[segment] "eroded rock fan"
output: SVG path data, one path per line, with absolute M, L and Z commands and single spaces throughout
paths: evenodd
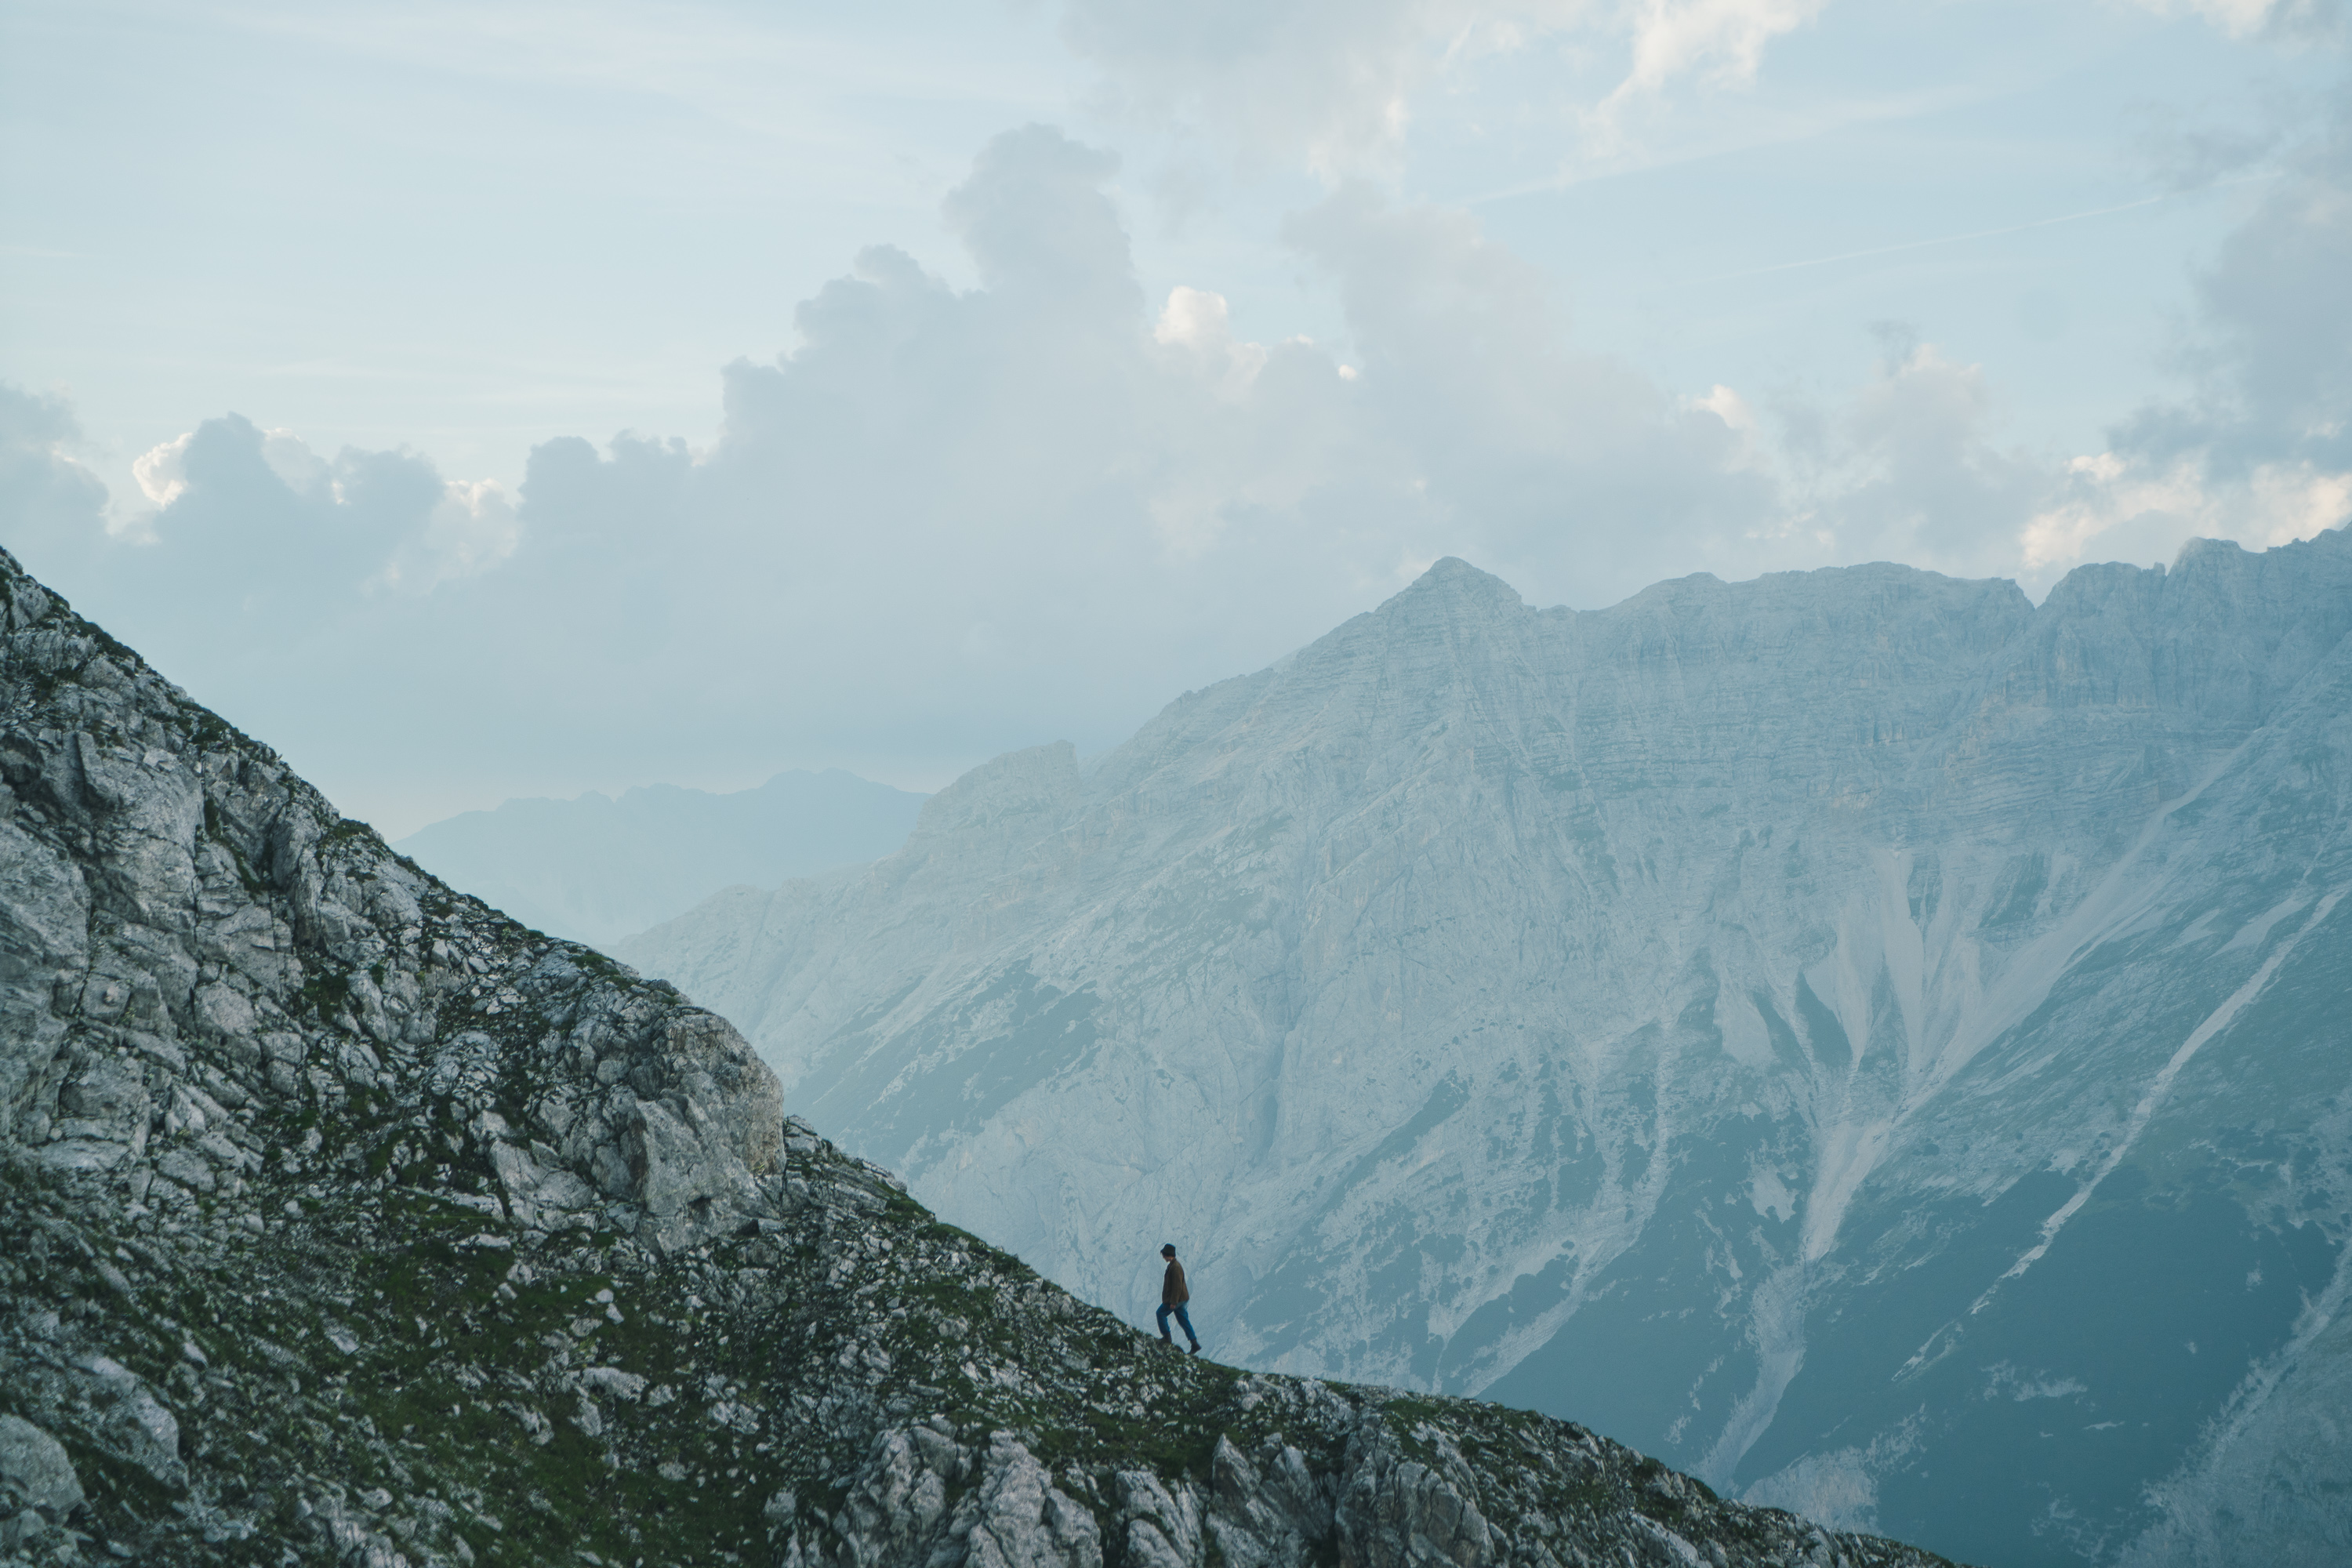
M 1927 1563 L 1908 1549 L 1717 1501 L 1704 1488 L 1576 1427 L 1514 1412 L 1243 1373 L 1179 1357 L 925 1212 L 891 1179 L 782 1118 L 776 1082 L 727 1024 L 583 948 L 542 938 L 439 886 L 0 557 L 0 1561 L 13 1563 L 1045 1564 L 1351 1563 Z

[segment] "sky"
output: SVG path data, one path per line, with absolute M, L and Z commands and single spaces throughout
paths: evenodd
M 0 539 L 26 567 L 387 835 L 505 799 L 659 783 L 739 789 L 785 767 L 836 767 L 923 790 L 1001 751 L 1065 738 L 1099 752 L 1181 692 L 1271 663 L 1455 553 L 1501 575 L 1532 603 L 1600 608 L 1657 581 L 1888 560 L 2045 591 L 2081 562 L 2164 562 L 2199 534 L 2265 548 L 2352 518 L 2352 78 L 2339 0 L 1098 0 L 870 5 L 0 0 Z

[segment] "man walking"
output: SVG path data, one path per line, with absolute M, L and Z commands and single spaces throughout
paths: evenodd
M 1160 1256 L 1168 1261 L 1163 1279 L 1162 1300 L 1156 1315 L 1160 1334 L 1164 1342 L 1174 1343 L 1168 1326 L 1171 1312 L 1190 1341 L 1190 1353 L 1197 1355 L 1202 1347 L 1185 1310 L 1189 1293 L 1183 1268 L 1177 1260 L 1174 1244 L 1165 1244 L 1160 1250 Z

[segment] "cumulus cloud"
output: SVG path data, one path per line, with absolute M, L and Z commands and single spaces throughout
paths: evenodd
M 2323 132 L 2291 159 L 2285 176 L 2266 191 L 2252 217 L 2227 238 L 2214 262 L 2197 280 L 2203 328 L 2188 356 L 2200 382 L 2196 400 L 2178 416 L 2154 413 L 2137 426 L 2137 441 L 2151 449 L 2190 444 L 2213 446 L 2221 460 L 2241 466 L 2291 458 L 2339 466 L 2352 465 L 2352 290 L 2345 282 L 2352 274 L 2352 100 L 2347 100 Z
M 187 489 L 184 458 L 194 432 L 188 432 L 170 442 L 159 444 L 134 459 L 132 468 L 134 479 L 144 496 L 158 509 L 170 506 Z
M 2191 537 L 2226 537 L 2260 549 L 2304 539 L 2352 518 L 2352 473 L 2322 471 L 2306 463 L 2260 465 L 2230 481 L 2217 482 L 2201 463 L 2187 458 L 2166 464 L 2132 463 L 2110 452 L 2073 459 L 2058 494 L 2029 519 L 2021 537 L 2022 566 L 2030 576 L 2043 577 L 2088 559 L 2168 560 Z
M 897 571 L 926 575 L 936 560 L 945 584 L 1051 584 L 1076 568 L 1116 600 L 1177 569 L 1213 569 L 1227 581 L 1340 584 L 1310 613 L 1334 619 L 1348 597 L 1391 579 L 1395 562 L 1448 544 L 1587 584 L 1625 584 L 1656 565 L 1633 520 L 1675 538 L 1746 520 L 1765 500 L 1721 416 L 1668 395 L 1619 363 L 1570 351 L 1542 279 L 1456 212 L 1397 206 L 1354 184 L 1297 218 L 1289 237 L 1339 287 L 1358 363 L 1299 338 L 1268 344 L 1237 337 L 1225 300 L 1205 288 L 1178 287 L 1152 311 L 1139 295 L 1099 157 L 1035 128 L 998 139 L 945 210 L 975 258 L 984 287 L 960 295 L 895 251 L 875 250 L 800 310 L 801 347 L 772 364 L 730 367 L 723 439 L 702 460 L 674 459 L 666 516 L 827 520 L 824 539 L 798 542 L 795 557 L 841 571 L 879 551 Z M 1061 615 L 1095 615 L 1082 593 L 1067 612 L 1044 605 L 970 646 L 1004 653 Z M 525 486 L 526 522 L 554 515 L 538 463 Z M 604 465 L 614 488 L 643 455 L 619 447 Z M 1278 622 L 1309 635 L 1295 610 Z
M 429 460 L 412 452 L 347 449 L 323 458 L 290 431 L 263 429 L 232 413 L 144 452 L 131 466 L 140 498 L 109 510 L 104 485 L 61 449 L 72 429 L 62 405 L 0 387 L 0 537 L 27 566 L 232 718 L 331 775 L 333 758 L 349 757 L 342 798 L 375 805 L 365 781 L 390 752 L 430 743 L 433 707 L 459 705 L 482 680 L 483 640 L 472 634 L 453 587 L 497 566 L 520 542 L 511 500 L 494 483 L 445 481 Z M 465 768 L 465 758 L 442 753 L 434 766 Z
M 1330 355 L 1305 342 L 1263 345 L 1236 338 L 1223 300 L 1207 289 L 1183 289 L 1153 309 L 1138 285 L 1104 155 L 1035 126 L 993 141 L 943 209 L 982 282 L 959 292 L 896 249 L 877 247 L 798 309 L 799 346 L 771 363 L 739 362 L 725 370 L 722 437 L 707 454 L 625 438 L 598 452 L 583 442 L 553 443 L 535 452 L 522 490 L 523 571 L 594 531 L 604 560 L 657 536 L 675 578 L 682 563 L 700 595 L 740 604 L 740 621 L 772 644 L 757 666 L 860 666 L 859 682 L 826 678 L 783 699 L 809 723 L 835 733 L 877 705 L 877 682 L 961 744 L 982 744 L 965 714 L 1049 728 L 1071 712 L 1142 714 L 1170 667 L 1221 673 L 1280 651 L 1282 637 L 1358 607 L 1367 573 L 1386 580 L 1388 532 L 1370 516 L 1364 547 L 1300 515 L 1344 475 L 1360 436 L 1340 405 L 1349 390 Z M 898 612 L 887 634 L 869 623 L 877 603 Z
M 102 526 L 108 497 L 104 482 L 73 454 L 81 435 L 65 401 L 0 382 L 0 518 L 7 523 L 10 544 L 49 552 L 82 548 Z
M 2061 479 L 2062 465 L 2044 454 L 1998 444 L 1998 399 L 1983 366 L 1955 362 L 1901 322 L 1875 326 L 1883 353 L 1869 381 L 1835 405 L 1783 396 L 1768 405 L 1780 436 L 1774 452 L 1788 485 L 1786 510 L 1764 531 L 1789 554 L 1788 564 L 1871 559 L 1899 561 L 1960 575 L 2011 574 L 2017 571 L 2016 529 Z
M 719 626 L 738 648 L 693 680 L 719 708 L 787 712 L 799 734 L 849 735 L 877 712 L 975 749 L 1082 729 L 1081 740 L 1108 740 L 1184 684 L 1269 659 L 1392 590 L 1414 566 L 1450 551 L 1483 562 L 1541 601 L 1599 605 L 1694 568 L 1730 574 L 1871 554 L 1920 554 L 1954 568 L 2012 560 L 2016 528 L 2060 468 L 1995 448 L 1983 373 L 1909 344 L 1847 405 L 1811 411 L 1824 435 L 1795 457 L 1735 388 L 1682 395 L 1614 358 L 1579 348 L 1550 282 L 1459 210 L 1401 204 L 1351 181 L 1290 221 L 1286 239 L 1335 289 L 1348 322 L 1349 356 L 1300 337 L 1261 342 L 1240 331 L 1227 300 L 1197 283 L 1142 297 L 1103 155 L 1033 126 L 992 142 L 943 209 L 982 282 L 961 292 L 890 247 L 877 247 L 798 309 L 799 345 L 773 361 L 727 367 L 721 438 L 705 453 L 637 437 L 551 442 L 535 451 L 520 495 L 524 546 L 502 576 L 551 584 L 588 615 L 649 620 L 671 595 L 696 606 L 676 635 L 706 652 Z M 815 677 L 778 689 L 780 668 Z
M 992 140 L 942 208 L 980 282 L 961 289 L 886 245 L 800 303 L 790 352 L 724 367 L 719 437 L 705 450 L 658 437 L 563 437 L 535 447 L 518 491 L 448 479 L 411 451 L 318 453 L 294 435 L 223 416 L 142 457 L 133 471 L 149 505 L 109 535 L 61 405 L 20 395 L 0 401 L 0 476 L 17 515 L 68 518 L 84 552 L 27 551 L 27 561 L 364 813 L 390 811 L 394 828 L 482 798 L 649 779 L 743 783 L 793 763 L 840 763 L 923 784 L 997 750 L 1066 736 L 1087 749 L 1112 742 L 1181 689 L 1260 666 L 1383 597 L 1438 554 L 1466 554 L 1542 602 L 1596 605 L 1697 568 L 1726 575 L 1874 558 L 2047 583 L 2084 553 L 2167 554 L 2185 529 L 2265 541 L 2323 525 L 2344 508 L 2343 362 L 2295 342 L 2262 297 L 2284 269 L 2314 290 L 2343 238 L 2326 158 L 2262 214 L 2209 269 L 2197 397 L 2143 417 L 2109 454 L 2073 461 L 2001 444 L 1998 395 L 1984 371 L 1894 325 L 1864 384 L 1826 400 L 1668 387 L 1580 344 L 1551 283 L 1461 211 L 1402 203 L 1349 180 L 1291 219 L 1285 239 L 1343 306 L 1348 347 L 1253 337 L 1205 278 L 1147 299 L 1130 255 L 1109 155 L 1034 125 Z
M 797 309 L 798 345 L 775 360 L 725 367 L 721 436 L 707 451 L 641 435 L 551 440 L 533 450 L 517 496 L 446 479 L 414 452 L 315 451 L 235 416 L 208 421 L 135 466 L 149 508 L 77 592 L 200 690 L 256 693 L 234 716 L 341 759 L 373 793 L 428 766 L 405 738 L 430 733 L 433 768 L 468 768 L 490 788 L 549 787 L 631 754 L 636 773 L 754 775 L 786 760 L 840 761 L 918 778 L 1007 746 L 1066 735 L 1105 744 L 1183 687 L 1258 666 L 1395 590 L 1408 564 L 1455 549 L 1519 573 L 1530 593 L 1588 602 L 1637 588 L 1694 535 L 1736 540 L 1770 498 L 1718 406 L 1668 395 L 1620 363 L 1575 352 L 1541 279 L 1457 213 L 1396 205 L 1353 185 L 1298 218 L 1292 241 L 1339 289 L 1351 321 L 1350 360 L 1308 340 L 1252 341 L 1215 290 L 1196 283 L 1148 300 L 1136 277 L 1106 154 L 1033 126 L 995 138 L 942 209 L 981 281 L 958 290 L 894 247 L 875 247 Z
M 496 480 L 447 480 L 421 521 L 386 559 L 371 584 L 395 591 L 419 592 L 489 570 L 511 556 L 520 543 L 521 529 L 512 495 Z
M 1576 351 L 1549 281 L 1458 210 L 1394 205 L 1354 184 L 1293 220 L 1289 237 L 1335 279 L 1362 367 L 1355 400 L 1365 461 L 1380 453 L 1422 514 L 1412 542 L 1436 553 L 1456 548 L 1517 575 L 1529 590 L 1587 602 L 1675 569 L 1729 563 L 1736 541 L 1773 506 L 1771 489 L 1747 463 L 1741 437 L 1715 407 L 1676 398 L 1618 360 Z
M 2194 278 L 2194 307 L 2178 357 L 2188 394 L 2140 408 L 2111 433 L 2111 449 L 2074 459 L 2059 491 L 2030 518 L 2021 542 L 2028 563 L 2043 569 L 2116 554 L 2162 560 L 2187 539 L 2206 533 L 2265 545 L 2303 538 L 2352 518 L 2352 291 L 2344 281 L 2352 276 L 2352 82 L 2347 82 L 2317 122 L 2279 154 L 2280 177 L 2264 186 L 2252 211 Z
M 1624 80 L 1601 106 L 1604 116 L 1638 94 L 1658 92 L 1676 78 L 1696 73 L 1729 85 L 1753 81 L 1767 43 L 1811 21 L 1826 7 L 1827 0 L 1643 0 L 1631 9 L 1631 63 Z
M 177 574 L 235 572 L 241 557 L 267 557 L 283 568 L 255 582 L 276 584 L 299 603 L 313 605 L 374 589 L 420 589 L 490 568 L 513 552 L 520 535 L 510 500 L 494 481 L 445 481 L 429 459 L 412 452 L 346 449 L 324 459 L 290 430 L 260 428 L 234 413 L 152 448 L 132 462 L 133 478 L 153 509 L 116 516 L 110 526 L 145 549 L 158 566 Z

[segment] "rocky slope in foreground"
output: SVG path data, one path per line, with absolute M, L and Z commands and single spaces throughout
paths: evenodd
M 1705 1488 L 1572 1425 L 1468 1403 L 1247 1373 L 1180 1356 L 926 1213 L 890 1179 L 783 1118 L 776 1082 L 725 1022 L 579 947 L 538 936 L 430 879 L 0 556 L 0 1563 L 928 1564 L 1420 1563 L 1929 1563 L 1926 1553 L 1716 1500 Z

